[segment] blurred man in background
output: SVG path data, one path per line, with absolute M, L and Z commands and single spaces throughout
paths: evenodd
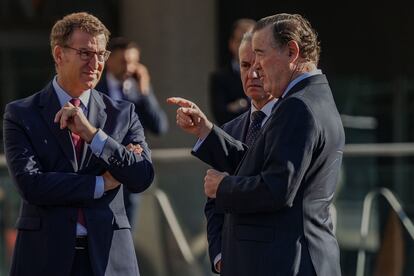
M 110 40 L 108 44 L 108 50 L 112 52 L 106 64 L 106 71 L 97 86 L 97 90 L 105 93 L 115 100 L 123 100 L 131 102 L 135 105 L 135 111 L 145 131 L 148 131 L 156 135 L 161 135 L 166 133 L 168 129 L 168 121 L 165 112 L 160 106 L 154 94 L 150 80 L 150 75 L 146 66 L 141 63 L 141 53 L 140 49 L 136 43 L 124 37 L 117 37 Z M 133 227 L 136 223 L 135 219 L 141 195 L 132 193 L 126 188 L 124 188 L 124 200 L 128 219 Z
M 135 105 L 138 116 L 145 130 L 157 135 L 161 135 L 166 133 L 168 129 L 168 121 L 165 113 L 159 104 L 155 96 L 151 83 L 150 75 L 146 66 L 141 63 L 141 51 L 137 44 L 126 38 L 121 37 L 117 37 L 110 40 L 108 44 L 108 50 L 112 52 L 106 63 L 106 70 L 97 86 L 97 90 L 107 93 L 113 100 L 124 100 L 132 102 Z
M 248 110 L 250 105 L 250 99 L 245 95 L 240 78 L 240 71 L 238 50 L 244 33 L 252 29 L 255 23 L 252 19 L 243 18 L 234 22 L 228 42 L 228 46 L 231 56 L 230 64 L 223 68 L 213 73 L 210 78 L 209 88 L 210 92 L 210 104 L 213 117 L 217 124 L 221 125 L 233 119 Z

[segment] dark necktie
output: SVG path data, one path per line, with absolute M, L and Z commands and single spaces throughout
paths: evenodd
M 75 151 L 78 165 L 78 167 L 80 166 L 82 151 L 84 140 L 78 135 L 72 132 L 71 131 L 71 136 Z M 86 227 L 86 224 L 83 212 L 81 208 L 78 208 L 78 223 L 79 223 L 85 227 Z M 79 107 L 81 102 L 79 98 L 74 98 L 70 100 L 70 103 L 74 105 L 75 107 Z
M 262 125 L 263 119 L 267 116 L 261 111 L 253 111 L 251 115 L 251 122 L 248 129 L 246 137 L 245 142 L 250 148 L 252 144 L 253 144 L 261 128 L 261 123 Z

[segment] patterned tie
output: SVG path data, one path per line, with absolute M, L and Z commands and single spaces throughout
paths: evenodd
M 246 137 L 245 142 L 249 148 L 250 147 L 251 147 L 255 140 L 260 130 L 263 119 L 267 116 L 261 111 L 253 111 L 251 115 L 251 121 Z
M 74 147 L 78 164 L 79 167 L 81 159 L 81 158 L 84 141 L 80 136 L 72 132 L 71 133 L 72 140 Z M 81 208 L 78 208 L 78 220 L 77 218 L 78 223 L 85 227 L 86 227 L 86 224 L 83 212 Z M 79 98 L 74 98 L 70 100 L 70 103 L 74 105 L 75 107 L 79 107 L 81 102 Z

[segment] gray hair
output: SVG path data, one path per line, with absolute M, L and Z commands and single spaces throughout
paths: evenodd
M 256 23 L 253 32 L 263 29 L 269 26 L 271 27 L 274 42 L 276 47 L 282 47 L 287 45 L 290 41 L 294 41 L 298 44 L 300 51 L 300 56 L 308 62 L 313 62 L 316 66 L 318 63 L 321 49 L 320 48 L 320 43 L 316 32 L 312 27 L 309 21 L 300 15 L 298 14 L 291 14 L 283 13 L 263 18 Z

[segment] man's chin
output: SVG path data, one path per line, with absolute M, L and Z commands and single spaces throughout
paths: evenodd
M 88 78 L 87 81 L 86 79 L 84 83 L 87 89 L 94 88 L 97 84 L 99 80 L 100 79 L 98 79 L 95 77 L 91 78 Z
M 246 94 L 251 98 L 259 97 L 263 97 L 264 94 L 265 96 L 265 93 L 262 87 L 249 87 Z

